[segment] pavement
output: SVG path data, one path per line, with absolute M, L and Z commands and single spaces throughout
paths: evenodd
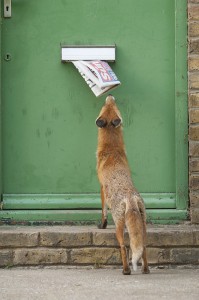
M 157 299 L 182 300 L 186 299 L 193 300 L 199 299 L 199 267 L 180 267 L 172 268 L 166 267 L 165 269 L 151 268 L 151 273 L 147 275 L 141 274 L 140 270 L 134 272 L 129 276 L 122 275 L 121 269 L 115 268 L 95 269 L 91 267 L 84 267 L 78 268 L 56 266 L 52 267 L 32 267 L 20 268 L 0 269 L 0 300 L 38 300 L 42 299 L 49 300 L 85 300 L 92 300 L 97 299 L 104 300 L 109 299 L 120 300 L 130 299 L 155 300 Z

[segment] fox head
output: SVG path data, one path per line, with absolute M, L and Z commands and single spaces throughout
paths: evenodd
M 105 104 L 102 108 L 98 117 L 96 120 L 96 125 L 100 128 L 117 128 L 122 125 L 122 118 L 118 109 L 115 103 L 115 98 L 111 95 L 109 95 L 106 99 Z

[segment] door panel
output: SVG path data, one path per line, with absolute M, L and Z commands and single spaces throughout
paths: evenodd
M 175 152 L 175 4 L 173 0 L 162 1 L 158 0 L 96 1 L 91 0 L 83 1 L 78 0 L 34 1 L 21 0 L 12 2 L 12 19 L 3 19 L 2 36 L 2 51 L 3 59 L 2 74 L 3 146 L 3 188 L 5 194 L 74 194 L 99 193 L 99 187 L 95 171 L 96 160 L 97 131 L 95 120 L 106 97 L 96 98 L 71 63 L 61 64 L 60 44 L 82 44 L 103 45 L 115 43 L 117 47 L 116 60 L 111 66 L 123 84 L 113 92 L 124 119 L 124 134 L 128 158 L 136 187 L 143 193 L 176 193 Z M 11 59 L 6 61 L 8 53 Z

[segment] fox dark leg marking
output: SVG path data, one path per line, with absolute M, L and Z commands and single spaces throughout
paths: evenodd
M 103 187 L 101 185 L 101 195 L 102 211 L 102 220 L 100 224 L 99 223 L 98 228 L 102 229 L 106 229 L 108 223 L 107 220 L 107 210 L 105 202 Z
M 148 265 L 146 253 L 146 248 L 145 246 L 143 251 L 142 258 L 142 272 L 143 274 L 147 274 L 151 272 L 150 271 Z

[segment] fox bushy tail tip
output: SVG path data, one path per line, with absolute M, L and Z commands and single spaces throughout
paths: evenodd
M 135 251 L 132 255 L 132 262 L 133 270 L 136 271 L 137 271 L 137 265 L 139 261 L 142 256 L 143 251 L 143 247 L 142 247 L 138 249 L 136 249 L 136 254 Z

